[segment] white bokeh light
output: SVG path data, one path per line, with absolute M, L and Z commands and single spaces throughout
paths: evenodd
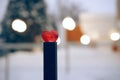
M 25 32 L 27 28 L 27 26 L 25 22 L 23 20 L 19 19 L 15 19 L 12 23 L 12 29 L 18 32 Z
M 80 38 L 80 42 L 84 45 L 88 45 L 90 42 L 90 37 L 86 35 L 84 35 Z
M 59 36 L 56 42 L 57 42 L 57 44 L 58 46 L 61 42 L 61 40 Z
M 75 22 L 71 17 L 68 17 L 64 18 L 64 19 L 62 23 L 63 27 L 68 30 L 74 30 L 76 26 Z
M 111 34 L 110 37 L 111 40 L 116 41 L 120 39 L 120 34 L 116 32 L 115 32 Z

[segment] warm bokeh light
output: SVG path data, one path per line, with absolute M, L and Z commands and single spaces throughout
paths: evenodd
M 84 35 L 80 38 L 80 42 L 85 45 L 88 45 L 90 42 L 90 37 L 86 35 Z
M 19 19 L 15 19 L 12 23 L 12 29 L 18 32 L 25 32 L 27 28 L 27 26 L 25 22 L 23 20 Z
M 57 42 L 57 44 L 58 46 L 61 42 L 61 40 L 59 36 L 56 42 Z
M 68 30 L 74 30 L 76 25 L 74 20 L 70 17 L 66 17 L 66 19 L 65 17 L 62 23 L 63 27 Z
M 115 32 L 111 34 L 110 37 L 111 40 L 116 41 L 120 39 L 120 34 L 116 32 Z

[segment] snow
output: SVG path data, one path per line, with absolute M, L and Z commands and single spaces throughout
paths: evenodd
M 94 48 L 86 47 L 74 46 L 70 46 L 67 48 L 58 48 L 58 80 L 119 80 L 120 78 L 120 54 L 118 53 L 116 53 L 110 50 L 110 48 Z M 31 52 L 20 51 L 13 53 L 8 56 L 9 62 L 9 80 L 43 80 L 43 56 L 42 51 L 36 52 Z M 3 58 L 0 58 L 0 80 L 5 80 L 5 57 L 1 57 Z

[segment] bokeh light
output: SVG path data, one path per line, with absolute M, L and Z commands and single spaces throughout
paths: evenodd
M 57 44 L 58 46 L 61 42 L 61 40 L 59 36 L 56 42 L 57 42 Z
M 80 38 L 80 42 L 84 45 L 88 45 L 90 42 L 90 37 L 88 35 L 84 35 Z
M 62 23 L 63 27 L 68 30 L 74 30 L 76 25 L 74 20 L 70 17 L 66 17 L 66 19 L 65 17 Z
M 12 23 L 12 28 L 14 31 L 21 32 L 25 32 L 27 28 L 27 26 L 25 22 L 23 20 L 19 19 L 15 19 Z
M 110 37 L 111 40 L 116 41 L 120 39 L 120 34 L 116 32 L 115 32 L 111 34 Z

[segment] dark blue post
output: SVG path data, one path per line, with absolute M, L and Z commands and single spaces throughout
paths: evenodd
M 44 80 L 57 80 L 57 43 L 55 42 L 44 42 Z

